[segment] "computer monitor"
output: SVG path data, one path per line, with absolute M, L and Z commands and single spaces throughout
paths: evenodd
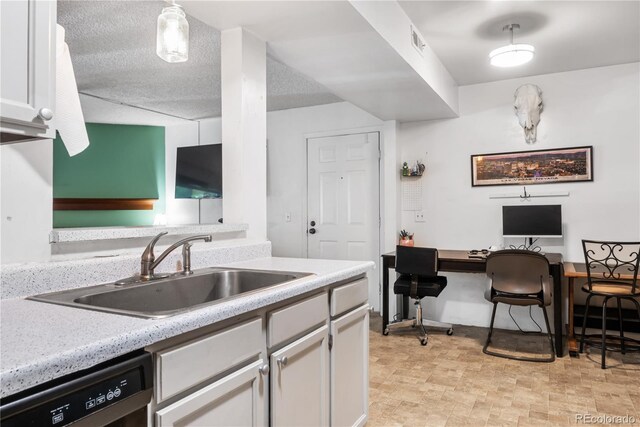
M 561 205 L 531 205 L 527 206 L 503 206 L 503 237 L 521 237 L 530 238 L 534 237 L 538 238 L 543 237 L 562 237 L 562 228 Z

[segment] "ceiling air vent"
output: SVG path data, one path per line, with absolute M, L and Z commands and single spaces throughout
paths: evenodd
M 424 51 L 425 45 L 426 47 L 425 43 L 422 38 L 419 34 L 413 27 L 414 26 L 410 26 L 411 34 L 411 42 L 414 48 L 422 55 Z

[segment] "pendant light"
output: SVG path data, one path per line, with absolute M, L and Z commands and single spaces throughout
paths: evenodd
M 159 57 L 165 61 L 171 63 L 184 62 L 188 60 L 189 38 L 189 25 L 182 7 L 173 3 L 162 9 L 157 21 L 157 45 L 156 52 Z
M 535 53 L 535 49 L 532 45 L 526 44 L 513 44 L 513 31 L 520 28 L 520 24 L 510 24 L 503 27 L 503 31 L 509 30 L 510 34 L 510 44 L 496 49 L 490 52 L 489 56 L 491 65 L 498 67 L 512 67 L 522 65 L 530 61 L 533 57 Z

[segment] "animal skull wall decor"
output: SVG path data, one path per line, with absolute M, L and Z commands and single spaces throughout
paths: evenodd
M 525 135 L 525 141 L 530 144 L 535 143 L 537 135 L 537 126 L 540 120 L 540 114 L 543 108 L 543 104 L 541 96 L 542 92 L 538 86 L 531 84 L 524 84 L 516 89 L 514 96 L 514 109 L 520 124 L 523 127 Z

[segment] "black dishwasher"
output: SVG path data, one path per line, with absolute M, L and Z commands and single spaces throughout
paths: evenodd
M 146 407 L 152 397 L 153 383 L 152 356 L 142 350 L 100 364 L 86 370 L 59 378 L 0 400 L 0 422 L 2 427 L 23 426 L 63 426 L 71 424 L 75 426 L 145 426 L 147 422 Z

